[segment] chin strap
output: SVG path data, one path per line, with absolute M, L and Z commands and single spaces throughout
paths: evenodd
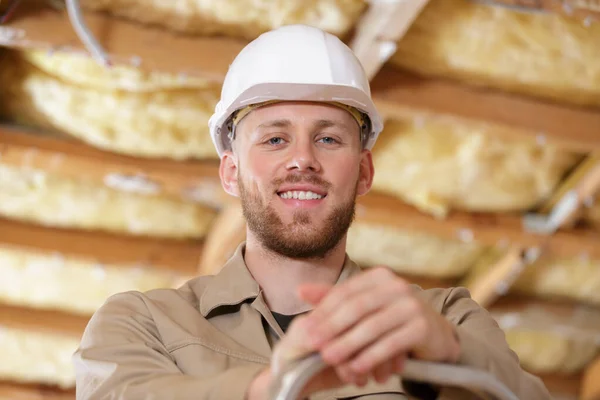
M 412 398 L 424 400 L 437 399 L 442 388 L 449 387 L 463 389 L 477 395 L 480 399 L 501 400 L 519 400 L 517 396 L 491 374 L 484 371 L 463 366 L 414 360 L 405 360 L 404 368 L 401 375 L 403 386 L 407 393 Z M 280 368 L 275 374 L 274 379 L 270 392 L 269 400 L 299 400 L 298 397 L 309 380 L 323 370 L 326 366 L 319 354 L 314 353 L 287 363 Z

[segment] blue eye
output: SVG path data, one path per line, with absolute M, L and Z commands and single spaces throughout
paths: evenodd
M 277 145 L 282 143 L 282 138 L 278 137 L 273 137 L 268 140 L 269 144 Z
M 323 138 L 319 139 L 325 142 L 323 143 L 329 144 L 333 144 L 338 142 L 334 139 L 330 137 L 325 137 Z

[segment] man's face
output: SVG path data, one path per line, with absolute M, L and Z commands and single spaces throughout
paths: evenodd
M 334 106 L 311 103 L 280 103 L 256 109 L 244 118 L 236 130 L 235 155 L 229 154 L 231 164 L 237 164 L 235 171 L 228 171 L 236 177 L 237 193 L 241 198 L 244 214 L 250 230 L 266 248 L 289 258 L 320 258 L 341 243 L 353 219 L 356 196 L 367 192 L 372 180 L 372 164 L 370 152 L 361 149 L 358 124 L 348 112 Z

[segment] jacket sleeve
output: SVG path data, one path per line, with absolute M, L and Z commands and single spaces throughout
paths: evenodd
M 511 350 L 506 340 L 504 332 L 487 310 L 482 307 L 471 298 L 469 291 L 465 288 L 453 288 L 448 291 L 442 306 L 441 312 L 456 326 L 456 330 L 461 346 L 461 353 L 457 364 L 473 367 L 484 370 L 490 373 L 503 383 L 520 399 L 532 399 L 543 400 L 552 398 L 541 379 L 525 371 L 520 365 L 519 359 L 515 352 Z M 467 398 L 464 392 L 446 390 L 442 392 L 441 399 L 450 400 Z
M 230 369 L 207 379 L 184 375 L 178 367 L 165 347 L 159 339 L 160 335 L 143 301 L 138 297 L 129 293 L 124 293 L 112 297 L 94 314 L 85 330 L 79 347 L 73 357 L 76 376 L 76 398 L 81 400 L 160 399 L 167 400 L 186 399 L 210 400 L 215 399 L 244 399 L 246 390 L 252 380 L 266 366 L 258 363 Z

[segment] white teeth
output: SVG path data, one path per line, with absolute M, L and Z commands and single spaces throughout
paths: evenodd
M 323 198 L 323 196 L 310 191 L 286 191 L 288 192 L 284 192 L 280 193 L 280 197 L 284 199 L 291 199 L 308 200 L 319 199 Z

